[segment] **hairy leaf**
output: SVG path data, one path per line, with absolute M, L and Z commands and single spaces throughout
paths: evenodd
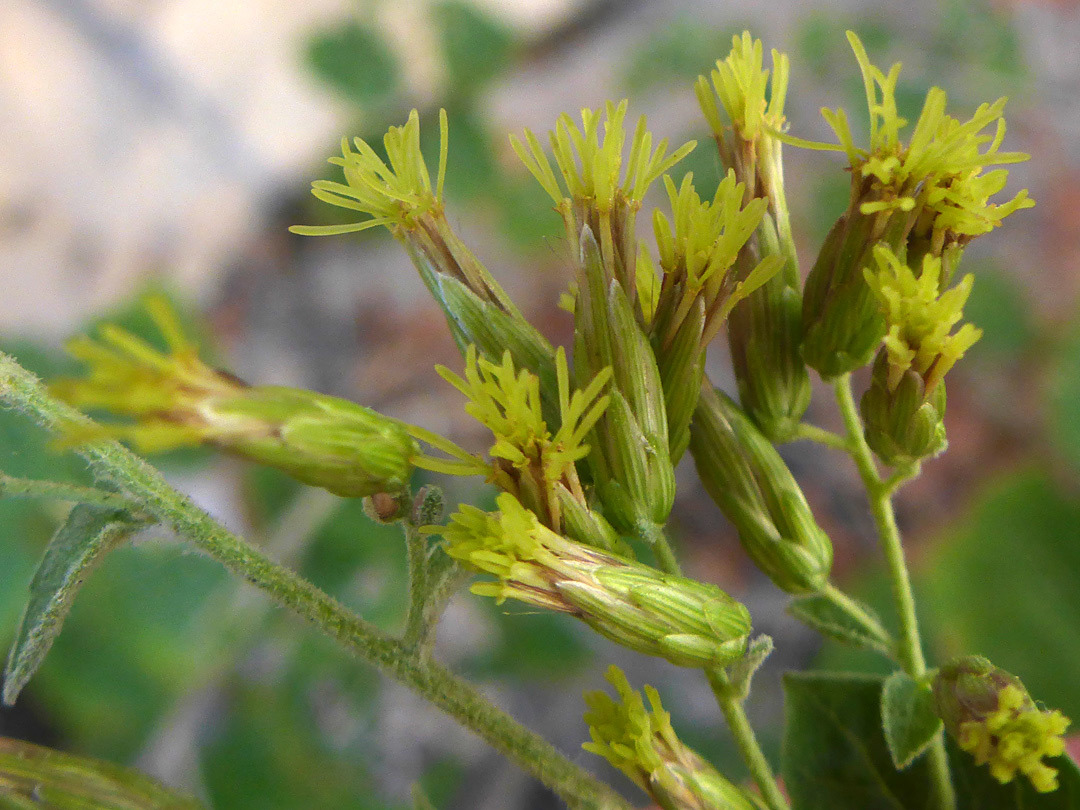
M 902 770 L 912 764 L 926 749 L 942 728 L 942 723 L 935 713 L 932 692 L 927 685 L 919 683 L 903 672 L 897 671 L 887 678 L 883 687 L 881 699 L 881 716 L 885 739 L 896 768 Z
M 144 523 L 119 510 L 83 504 L 74 507 L 49 543 L 30 585 L 30 598 L 25 610 L 6 664 L 2 697 L 5 704 L 11 705 L 39 667 L 61 628 L 77 592 L 93 568 L 104 556 Z
M 813 594 L 792 599 L 787 608 L 789 614 L 829 638 L 863 648 L 872 649 L 889 656 L 892 651 L 892 641 L 881 627 L 870 608 L 852 600 L 852 607 L 847 609 L 823 595 Z

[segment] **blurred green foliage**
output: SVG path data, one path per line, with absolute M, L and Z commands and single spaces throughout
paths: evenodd
M 399 91 L 401 78 L 399 65 L 396 58 L 376 30 L 357 21 L 351 21 L 315 34 L 308 44 L 307 61 L 318 77 L 348 100 L 361 105 L 375 105 L 393 100 Z

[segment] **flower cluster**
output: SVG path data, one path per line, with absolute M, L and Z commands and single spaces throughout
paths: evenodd
M 947 281 L 967 242 L 990 231 L 1012 212 L 1034 205 L 1023 190 L 1005 203 L 993 203 L 990 198 L 1003 188 L 1008 177 L 1005 168 L 984 172 L 985 167 L 1026 161 L 1027 154 L 1000 151 L 1006 129 L 1003 114 L 1005 99 L 980 106 L 966 122 L 945 114 L 946 92 L 932 87 L 906 144 L 900 137 L 908 122 L 897 113 L 896 86 L 900 65 L 895 63 L 887 74 L 871 64 L 859 39 L 851 32 L 847 35 L 862 71 L 870 119 L 870 147 L 856 148 L 844 110 L 822 110 L 840 145 L 812 143 L 784 135 L 784 139 L 797 145 L 842 151 L 849 160 L 853 184 L 850 207 L 834 227 L 805 284 L 803 353 L 808 363 L 829 378 L 865 365 L 876 350 L 886 328 L 863 278 L 865 269 L 873 263 L 873 249 L 880 244 L 917 265 L 926 254 L 942 261 Z
M 873 368 L 871 383 L 860 402 L 867 442 L 882 460 L 893 465 L 909 464 L 944 451 L 947 442 L 943 420 L 946 402 L 944 376 L 980 337 L 982 331 L 969 323 L 952 332 L 960 318 L 974 279 L 969 274 L 951 289 L 943 289 L 946 283 L 942 259 L 925 253 L 919 272 L 882 244 L 874 248 L 875 269 L 867 268 L 864 274 L 867 284 L 879 304 L 887 330 Z
M 956 660 L 941 668 L 932 686 L 938 713 L 949 732 L 955 736 L 960 747 L 974 756 L 978 765 L 988 765 L 994 778 L 1005 785 L 1019 773 L 1027 777 L 1038 792 L 1051 792 L 1058 788 L 1057 771 L 1042 761 L 1044 757 L 1057 757 L 1064 753 L 1063 735 L 1070 721 L 1058 710 L 1042 710 L 1034 702 L 1018 678 L 996 667 L 986 659 L 978 656 L 969 656 Z
M 516 369 L 508 350 L 499 364 L 478 357 L 474 345 L 466 351 L 464 379 L 443 366 L 436 367 L 439 374 L 468 398 L 465 411 L 490 430 L 495 440 L 488 452 L 490 463 L 465 452 L 452 443 L 426 431 L 414 428 L 414 435 L 451 455 L 451 460 L 425 456 L 415 459 L 418 466 L 444 473 L 466 475 L 483 474 L 500 489 L 511 494 L 540 516 L 545 526 L 561 532 L 563 505 L 573 498 L 582 510 L 588 507 L 575 464 L 588 455 L 590 448 L 584 441 L 606 409 L 610 398 L 603 393 L 611 377 L 611 368 L 602 368 L 585 389 L 571 392 L 565 351 L 561 348 L 556 352 L 558 427 L 553 433 L 544 415 L 539 378 L 525 369 Z
M 972 288 L 973 276 L 967 275 L 955 287 L 942 291 L 947 279 L 943 278 L 941 259 L 928 254 L 924 255 L 921 270 L 917 272 L 900 259 L 887 246 L 879 245 L 873 250 L 877 269 L 866 268 L 865 279 L 880 303 L 887 329 L 884 344 L 889 366 L 888 387 L 895 390 L 904 374 L 911 369 L 922 377 L 926 393 L 932 392 L 952 367 L 981 337 L 982 331 L 971 324 L 964 324 L 955 334 L 951 331 L 963 315 L 962 310 Z

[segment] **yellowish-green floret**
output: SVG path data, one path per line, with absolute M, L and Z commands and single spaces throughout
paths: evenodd
M 918 273 L 883 244 L 874 248 L 875 269 L 866 268 L 865 278 L 880 303 L 888 329 L 884 342 L 889 364 L 889 388 L 894 390 L 905 372 L 911 368 L 923 378 L 927 395 L 931 392 L 966 351 L 980 339 L 983 331 L 971 324 L 965 324 L 953 333 L 953 327 L 963 318 L 963 308 L 972 288 L 973 278 L 969 273 L 955 286 L 942 292 L 942 259 L 928 254 L 924 256 L 921 269 Z

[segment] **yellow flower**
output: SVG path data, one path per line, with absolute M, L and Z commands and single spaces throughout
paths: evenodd
M 395 226 L 412 227 L 421 216 L 442 206 L 448 142 L 448 128 L 445 110 L 440 110 L 440 151 L 437 177 L 433 187 L 427 167 L 420 149 L 418 112 L 413 109 L 405 125 L 390 127 L 383 140 L 389 164 L 381 159 L 366 141 L 354 137 L 354 152 L 346 138 L 341 139 L 342 156 L 329 158 L 329 163 L 342 167 L 345 183 L 323 180 L 312 182 L 312 194 L 318 199 L 333 205 L 367 214 L 370 218 L 352 224 L 320 226 L 291 226 L 290 231 L 303 235 L 333 235 L 353 232 L 379 226 Z

